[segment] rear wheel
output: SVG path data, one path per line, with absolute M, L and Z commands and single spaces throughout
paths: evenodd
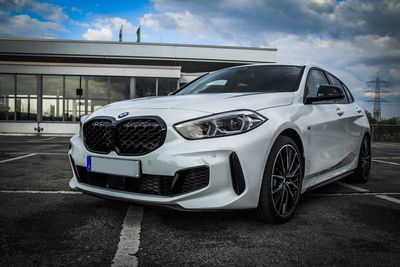
M 259 203 L 257 209 L 257 213 L 260 219 L 275 224 L 287 222 L 293 215 L 298 205 L 301 192 L 301 185 L 303 177 L 303 164 L 301 155 L 297 145 L 292 139 L 286 136 L 280 136 L 273 145 L 265 167 L 261 189 Z
M 358 165 L 354 173 L 350 176 L 350 180 L 359 183 L 366 183 L 368 180 L 370 176 L 371 160 L 371 152 L 370 139 L 366 134 L 363 139 L 360 148 L 359 154 Z

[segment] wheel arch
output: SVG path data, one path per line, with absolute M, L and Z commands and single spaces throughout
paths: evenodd
M 298 130 L 296 125 L 281 125 L 280 129 L 276 130 L 276 131 L 272 139 L 270 139 L 269 149 L 268 149 L 264 159 L 264 170 L 271 152 L 272 147 L 280 136 L 286 136 L 294 140 L 300 151 L 302 161 L 303 165 L 303 172 L 304 174 L 305 166 L 305 157 L 304 144 L 301 133 L 300 129 L 299 128 Z M 261 191 L 261 189 L 262 179 L 261 178 L 259 182 L 260 182 L 259 187 Z
M 300 136 L 297 131 L 292 128 L 287 128 L 280 133 L 277 138 L 280 136 L 286 136 L 294 140 L 299 149 L 300 149 L 301 155 L 303 162 L 303 168 L 304 166 L 304 149 L 303 142 Z

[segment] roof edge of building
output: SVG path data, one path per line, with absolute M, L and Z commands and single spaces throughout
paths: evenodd
M 127 42 L 109 41 L 87 40 L 83 40 L 61 39 L 50 39 L 28 38 L 10 38 L 0 37 L 0 41 L 19 41 L 24 42 L 22 41 L 31 42 L 51 42 L 76 43 L 99 44 L 122 45 L 150 46 L 178 47 L 187 47 L 210 48 L 231 49 L 246 50 L 250 50 L 273 51 L 277 51 L 277 48 L 255 47 L 232 46 L 220 45 L 215 45 L 193 44 L 189 44 L 167 43 L 140 42 Z

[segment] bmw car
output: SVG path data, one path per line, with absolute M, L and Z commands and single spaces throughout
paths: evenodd
M 72 137 L 69 155 L 73 176 L 69 184 L 71 188 L 94 196 L 143 204 L 157 205 L 186 210 L 221 210 L 254 209 L 261 220 L 275 224 L 287 222 L 293 215 L 304 192 L 345 177 L 364 184 L 369 178 L 371 160 L 370 145 L 371 139 L 370 128 L 365 111 L 357 104 L 347 86 L 333 74 L 316 66 L 261 64 L 232 67 L 212 72 L 195 80 L 167 96 L 133 99 L 110 104 L 87 116 L 82 116 L 80 132 Z

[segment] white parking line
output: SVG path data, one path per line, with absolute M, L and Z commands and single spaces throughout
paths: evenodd
M 372 161 L 376 162 L 389 164 L 392 165 L 400 166 L 400 163 L 397 163 L 385 161 L 380 160 L 372 159 Z
M 399 204 L 400 204 L 400 199 L 393 198 L 386 195 L 376 195 L 376 197 L 382 199 L 393 202 Z
M 61 152 L 0 152 L 0 154 L 18 155 L 23 155 L 27 154 L 32 153 L 39 155 L 62 155 L 66 156 L 68 152 L 67 151 L 63 152 L 65 151 Z
M 344 187 L 346 187 L 353 190 L 360 192 L 368 192 L 370 191 L 363 188 L 358 187 L 356 186 L 341 182 L 335 182 L 338 184 Z
M 82 194 L 81 192 L 77 191 L 47 191 L 29 190 L 0 190 L 0 193 L 4 193 L 19 194 L 71 194 L 73 195 L 78 194 Z
M 70 141 L 66 141 L 52 140 L 48 140 L 45 142 L 40 141 L 42 140 L 31 140 L 11 141 L 4 141 L 0 140 L 0 144 L 10 144 L 33 143 L 31 144 L 39 143 L 44 144 L 42 143 L 51 144 L 63 144 L 70 143 Z
M 376 143 L 371 145 L 373 146 L 371 147 L 376 148 L 374 147 L 378 148 L 393 147 L 399 147 L 399 145 L 397 144 L 383 143 L 377 144 L 379 143 Z
M 25 158 L 37 155 L 37 153 L 32 153 L 27 155 L 26 155 L 13 158 L 0 161 L 0 165 L 2 163 L 4 163 L 16 160 Z
M 391 157 L 384 157 L 386 156 L 381 157 L 377 156 L 379 157 L 373 157 L 372 160 L 378 159 L 382 160 L 383 159 L 390 159 L 388 160 L 396 159 L 400 159 L 400 157 L 395 157 L 397 156 Z
M 140 241 L 141 221 L 143 217 L 143 208 L 135 206 L 130 206 L 125 217 L 120 235 L 120 240 L 118 244 L 118 248 L 116 252 L 113 260 L 111 266 L 138 266 L 138 260 L 135 255 L 139 249 Z
M 56 138 L 57 137 L 48 137 L 50 138 L 38 139 L 26 141 L 29 142 L 39 142 L 43 141 L 52 140 Z
M 308 193 L 304 195 L 307 196 L 374 196 L 391 195 L 400 195 L 400 192 L 385 192 L 381 193 L 371 192 L 356 192 L 354 193 Z

